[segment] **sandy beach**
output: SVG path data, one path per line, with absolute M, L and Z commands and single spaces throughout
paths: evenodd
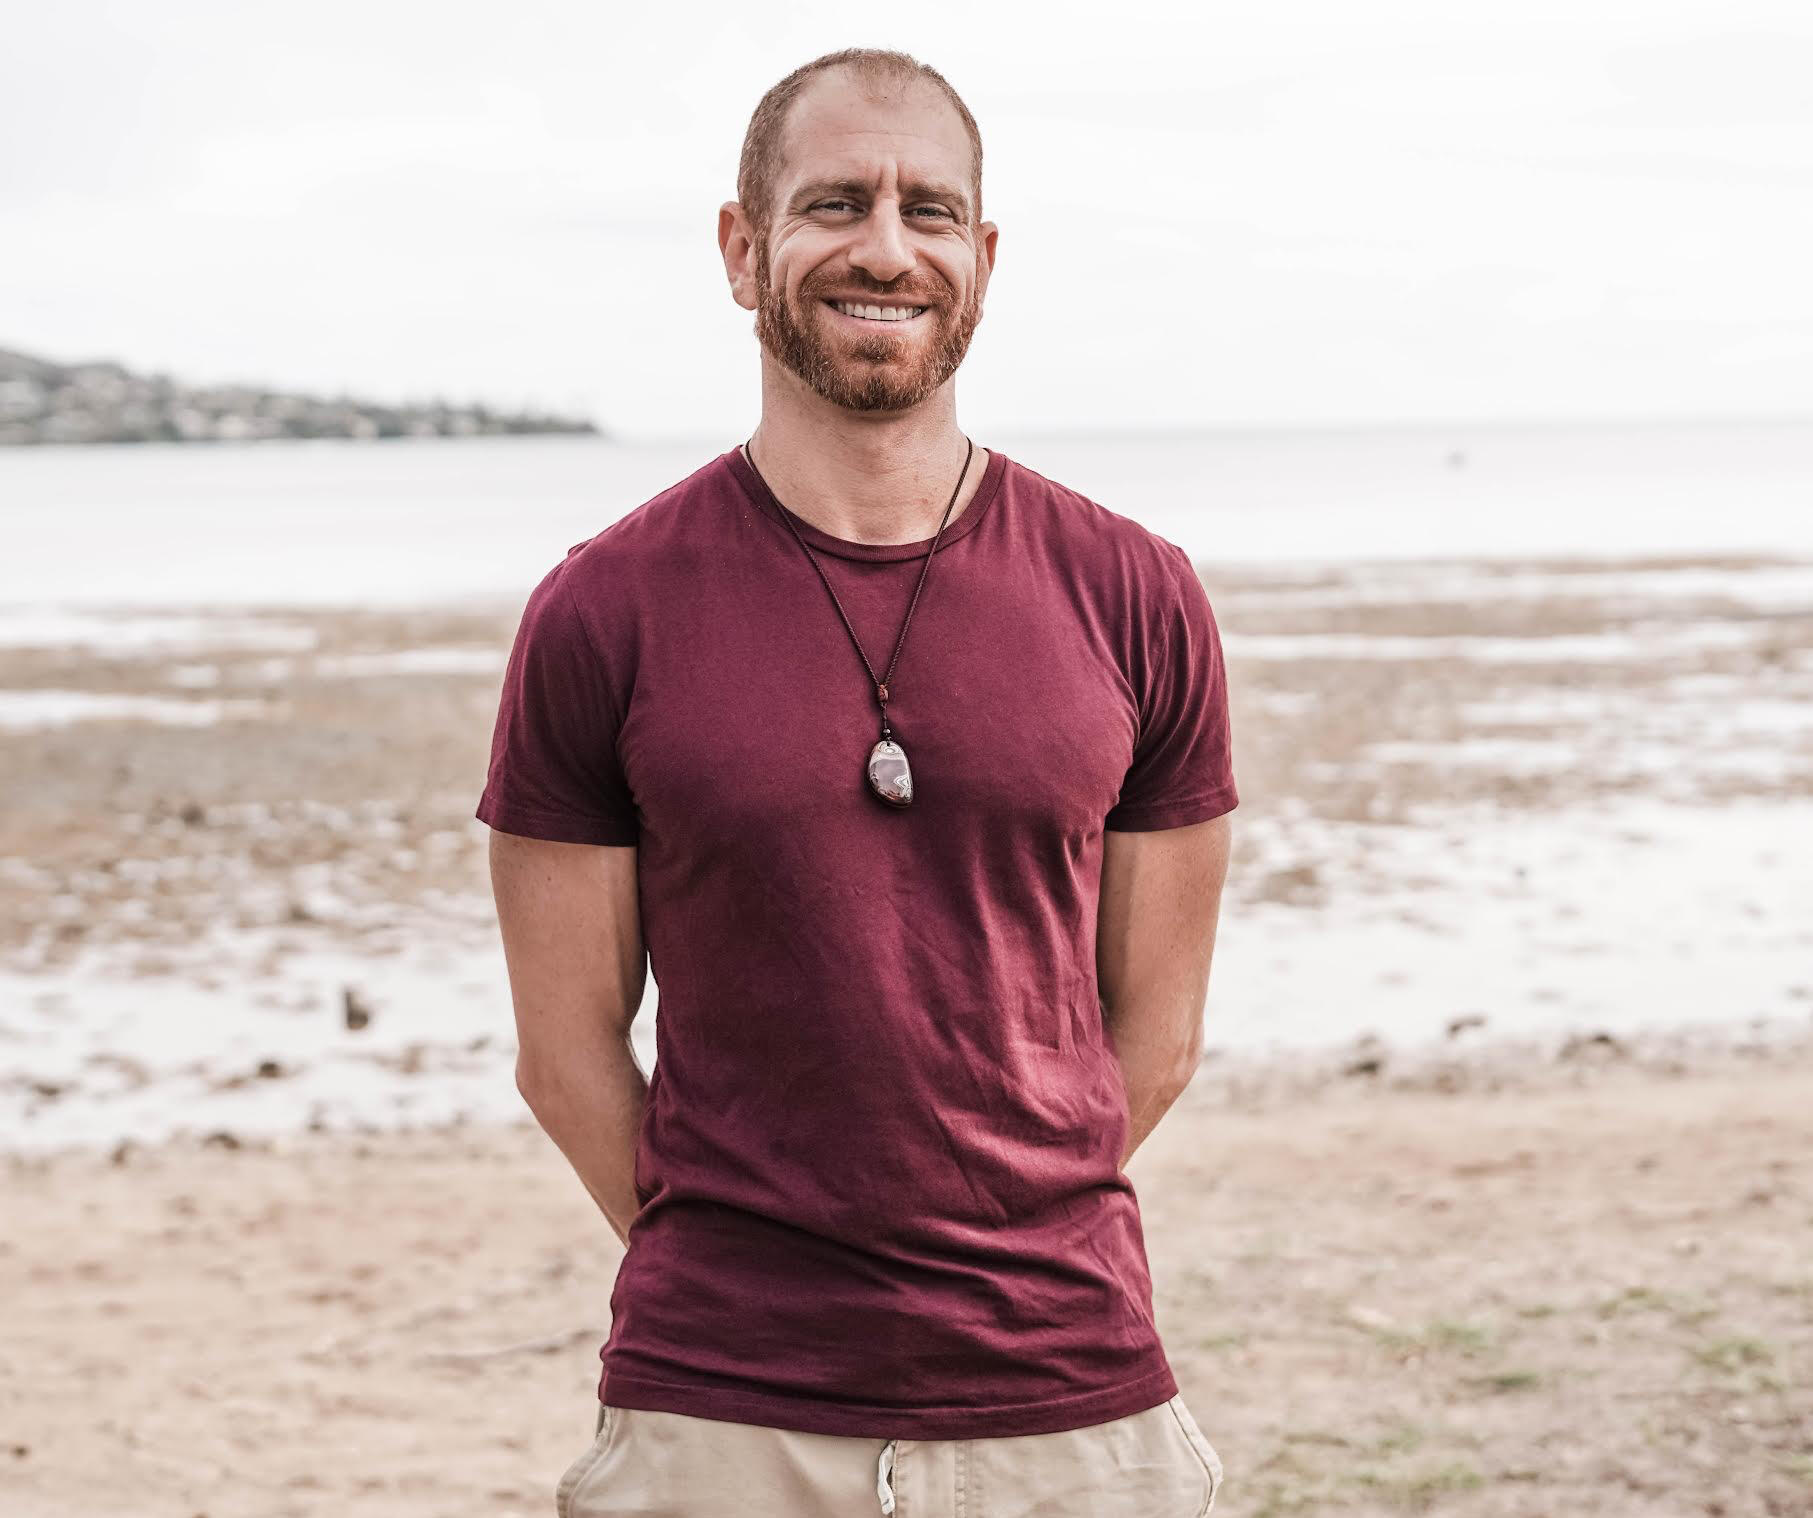
M 1555 560 L 1207 571 L 1230 662 L 1241 807 L 1208 1011 L 1208 1062 L 1129 1168 L 1143 1205 L 1161 1327 L 1182 1387 L 1228 1473 L 1217 1512 L 1671 1515 L 1813 1514 L 1813 938 L 1803 837 L 1813 788 L 1813 565 L 1730 556 L 1579 564 Z M 445 609 L 179 608 L 0 624 L 0 978 L 4 1337 L 0 1342 L 0 1512 L 13 1516 L 544 1515 L 562 1468 L 586 1443 L 618 1245 L 551 1144 L 524 1120 L 475 804 L 515 602 Z
M 1145 1219 L 1160 1325 L 1182 1388 L 1228 1470 L 1218 1513 L 1792 1515 L 1813 1509 L 1813 1047 L 1668 1048 L 1583 1043 L 1562 1059 L 1513 1048 L 1409 1066 L 1333 1060 L 1205 1070 L 1130 1164 Z M 586 1442 L 618 1243 L 545 1137 L 523 1124 L 360 1137 L 306 1134 L 264 1142 L 189 1141 L 10 1162 L 0 1276 L 10 1318 L 3 1355 L 6 1513 L 24 1518 L 118 1510 L 149 1518 L 546 1514 L 557 1474 Z

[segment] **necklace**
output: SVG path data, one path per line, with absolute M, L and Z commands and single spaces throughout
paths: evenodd
M 882 801 L 894 807 L 906 807 L 913 799 L 912 772 L 904 749 L 894 737 L 887 715 L 890 686 L 910 622 L 937 546 L 973 457 L 974 443 L 966 438 L 968 445 L 964 466 L 938 529 L 924 557 L 925 562 L 901 626 L 885 677 L 878 678 L 817 556 L 799 532 L 792 515 L 769 488 L 768 492 L 826 587 L 875 688 L 880 710 L 880 737 L 869 752 L 865 768 L 869 786 Z M 754 464 L 752 451 L 747 441 L 743 446 L 751 468 L 766 489 L 768 484 Z

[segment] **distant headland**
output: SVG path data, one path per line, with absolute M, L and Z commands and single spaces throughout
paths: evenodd
M 330 438 L 461 437 L 515 434 L 596 434 L 601 430 L 590 420 L 536 413 L 510 413 L 478 405 L 426 404 L 384 405 L 345 396 L 326 398 L 239 385 L 191 386 L 163 374 L 139 375 L 112 361 L 59 363 L 0 348 L 0 446 L 158 442 L 198 442 Z

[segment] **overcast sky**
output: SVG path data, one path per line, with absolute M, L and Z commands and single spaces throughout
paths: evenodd
M 302 5 L 59 2 L 9 6 L 0 56 L 0 342 L 63 359 L 107 355 L 188 378 L 582 409 L 624 435 L 741 435 L 756 419 L 757 357 L 750 316 L 730 300 L 714 235 L 750 112 L 769 84 L 815 54 L 853 44 L 901 47 L 944 71 L 977 115 L 985 143 L 984 212 L 1002 228 L 986 314 L 958 383 L 965 425 L 1016 430 L 1813 411 L 1813 8 L 1799 0 L 1519 0 L 1516 5 L 1300 0 L 1182 5 L 917 3 L 887 17 L 851 6 L 333 0 Z

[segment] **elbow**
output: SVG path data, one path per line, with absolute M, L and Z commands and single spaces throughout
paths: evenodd
M 579 1048 L 566 1045 L 519 1049 L 515 1065 L 515 1081 L 518 1092 L 532 1113 L 546 1125 L 548 1119 L 572 1111 L 587 1112 L 612 1099 L 620 1089 L 624 1071 L 637 1069 L 627 1038 L 595 1048 L 589 1044 Z
M 530 1058 L 526 1052 L 519 1052 L 515 1067 L 515 1082 L 519 1094 L 530 1111 L 539 1117 L 552 1105 L 554 1085 L 543 1063 Z
M 519 1056 L 515 1069 L 515 1082 L 519 1095 L 532 1113 L 536 1110 L 539 1088 L 530 1066 Z
M 577 1090 L 570 1076 L 550 1068 L 544 1063 L 531 1063 L 519 1059 L 516 1069 L 516 1088 L 529 1114 L 543 1131 L 553 1135 L 569 1128 L 587 1105 L 587 1094 Z
M 1180 1095 L 1192 1082 L 1203 1061 L 1204 1051 L 1202 1040 L 1198 1037 L 1190 1042 L 1180 1055 L 1172 1081 L 1173 1095 Z

